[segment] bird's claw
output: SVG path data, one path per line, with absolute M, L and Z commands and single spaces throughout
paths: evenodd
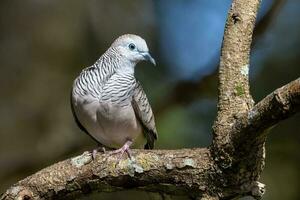
M 132 158 L 130 149 L 130 145 L 133 143 L 131 141 L 127 141 L 122 147 L 116 150 L 110 152 L 111 155 L 115 154 L 119 154 L 120 152 L 120 157 L 119 155 L 118 160 L 119 162 L 122 158 L 125 151 L 130 159 Z
M 95 160 L 97 152 L 101 152 L 106 153 L 106 151 L 105 147 L 101 146 L 100 146 L 97 148 L 93 149 L 91 153 L 93 161 L 94 160 Z

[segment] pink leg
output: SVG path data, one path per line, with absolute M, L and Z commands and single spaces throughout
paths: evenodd
M 92 159 L 94 160 L 96 156 L 97 152 L 101 152 L 106 153 L 106 150 L 104 146 L 100 145 L 98 145 L 98 147 L 92 150 Z
M 110 154 L 116 154 L 120 153 L 121 154 L 119 158 L 119 160 L 121 159 L 125 151 L 130 159 L 131 158 L 130 149 L 130 147 L 132 143 L 132 141 L 128 140 L 122 147 L 116 150 L 110 152 Z

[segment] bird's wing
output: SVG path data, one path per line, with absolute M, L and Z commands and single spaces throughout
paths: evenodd
M 142 88 L 140 82 L 139 84 L 138 80 L 134 91 L 132 102 L 132 105 L 134 109 L 136 115 L 141 124 L 142 124 L 144 133 L 147 140 L 147 144 L 145 145 L 145 149 L 153 149 L 154 147 L 154 143 L 157 138 L 157 129 L 156 131 L 154 116 L 152 110 L 145 93 Z

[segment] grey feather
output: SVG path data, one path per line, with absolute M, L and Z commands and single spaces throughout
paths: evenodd
M 154 116 L 150 105 L 146 95 L 140 83 L 137 81 L 135 90 L 133 96 L 132 101 L 132 105 L 136 114 L 138 119 L 142 125 L 143 127 L 143 131 L 147 140 L 147 142 L 145 146 L 145 149 L 153 149 L 154 147 L 154 143 L 158 136 L 155 124 Z
M 70 94 L 70 99 L 71 111 L 74 118 L 75 123 L 76 123 L 79 128 L 93 139 L 97 144 L 102 144 L 98 142 L 100 141 L 98 141 L 92 136 L 80 122 L 75 112 L 72 98 L 72 91 Z
M 152 110 L 145 93 L 142 88 L 139 82 L 137 82 L 134 76 L 134 69 L 137 63 L 143 60 L 148 60 L 153 63 L 155 63 L 154 59 L 150 56 L 146 42 L 141 37 L 134 35 L 124 35 L 116 39 L 111 46 L 98 60 L 95 64 L 87 68 L 83 69 L 79 76 L 75 79 L 71 96 L 71 107 L 74 118 L 79 128 L 88 134 L 99 143 L 110 148 L 119 148 L 129 141 L 135 147 L 139 147 L 146 143 L 145 148 L 152 149 L 157 138 L 157 134 Z M 134 42 L 136 49 L 129 48 Z

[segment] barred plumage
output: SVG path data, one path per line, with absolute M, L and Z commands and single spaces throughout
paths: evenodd
M 127 151 L 131 143 L 137 148 L 146 143 L 145 148 L 153 148 L 154 142 L 157 138 L 157 132 L 155 126 L 154 118 L 151 107 L 145 94 L 139 82 L 137 82 L 134 76 L 134 68 L 137 63 L 142 60 L 149 60 L 155 64 L 154 60 L 148 52 L 148 48 L 144 40 L 138 36 L 128 34 L 119 37 L 105 53 L 97 60 L 95 64 L 87 68 L 83 69 L 79 76 L 75 79 L 71 96 L 71 101 L 72 111 L 76 121 L 80 128 L 87 133 L 99 143 L 107 147 L 114 148 L 118 148 L 122 147 L 120 151 Z

